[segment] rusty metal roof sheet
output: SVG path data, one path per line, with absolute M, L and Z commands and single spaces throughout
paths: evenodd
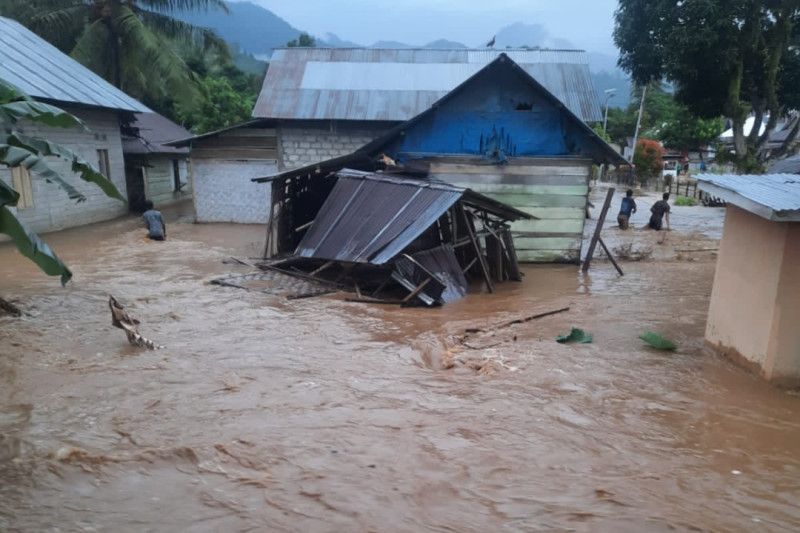
M 800 176 L 793 174 L 741 175 L 724 175 L 702 174 L 697 177 L 700 189 L 729 203 L 758 215 L 769 220 L 783 222 L 800 221 Z
M 16 86 L 34 98 L 136 112 L 151 112 L 146 106 L 115 87 L 14 20 L 0 17 L 0 78 Z
M 405 121 L 427 109 L 446 94 L 504 53 L 525 70 L 585 122 L 602 120 L 601 109 L 589 70 L 586 53 L 579 50 L 500 50 L 362 49 L 287 48 L 275 50 L 253 113 L 256 118 L 400 121 Z

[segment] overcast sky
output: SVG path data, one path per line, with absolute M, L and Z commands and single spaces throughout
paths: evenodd
M 552 38 L 566 39 L 576 46 L 590 51 L 616 54 L 611 35 L 616 0 L 251 0 L 266 7 L 296 27 L 318 36 L 331 32 L 343 39 L 367 45 L 379 40 L 390 40 L 419 45 L 441 38 L 461 42 L 469 46 L 482 46 L 497 30 L 515 22 L 544 25 Z

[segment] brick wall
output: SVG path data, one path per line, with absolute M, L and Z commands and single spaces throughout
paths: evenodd
M 277 172 L 277 162 L 266 160 L 250 161 L 244 160 L 230 161 L 192 157 L 192 167 L 193 195 L 197 222 L 266 223 L 268 218 L 270 195 L 270 185 L 253 183 L 250 178 L 270 175 Z
M 87 197 L 87 201 L 79 204 L 69 198 L 61 188 L 32 174 L 33 206 L 17 210 L 17 217 L 31 230 L 42 233 L 112 219 L 128 212 L 127 203 L 107 197 L 96 185 L 85 182 L 71 172 L 69 162 L 56 158 L 48 158 L 50 167 L 68 177 L 68 181 Z M 108 149 L 111 179 L 123 196 L 127 197 L 119 122 L 116 112 L 96 109 L 91 110 L 61 106 L 67 111 L 83 120 L 89 131 L 74 129 L 50 128 L 32 124 L 21 124 L 20 128 L 24 134 L 43 137 L 52 142 L 60 144 L 79 154 L 97 168 L 98 164 L 97 149 Z M 0 178 L 10 184 L 12 175 L 6 167 L 0 167 Z
M 351 153 L 384 133 L 394 124 L 390 123 L 349 122 L 339 122 L 322 121 L 318 122 L 285 122 L 278 129 L 279 148 L 281 171 L 295 168 Z

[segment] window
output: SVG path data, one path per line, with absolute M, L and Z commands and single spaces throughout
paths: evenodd
M 173 177 L 174 191 L 181 191 L 182 185 L 180 175 L 180 162 L 177 158 L 172 160 Z
M 33 195 L 30 171 L 23 167 L 11 167 L 12 181 L 12 186 L 20 195 L 17 205 L 17 208 L 22 209 L 28 208 L 33 206 Z
M 111 180 L 109 159 L 108 150 L 104 149 L 97 149 L 98 161 L 98 168 L 101 174 L 107 178 Z

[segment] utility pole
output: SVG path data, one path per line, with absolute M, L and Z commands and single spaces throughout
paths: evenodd
M 609 104 L 610 99 L 614 97 L 616 93 L 616 88 L 606 89 L 604 92 L 606 96 L 605 103 L 605 110 L 603 124 L 603 132 L 606 133 L 607 127 L 608 114 Z
M 642 87 L 642 91 L 640 105 L 633 141 L 633 147 L 630 158 L 630 162 L 632 163 L 635 152 L 638 140 L 640 126 L 644 108 L 647 88 L 646 84 Z

